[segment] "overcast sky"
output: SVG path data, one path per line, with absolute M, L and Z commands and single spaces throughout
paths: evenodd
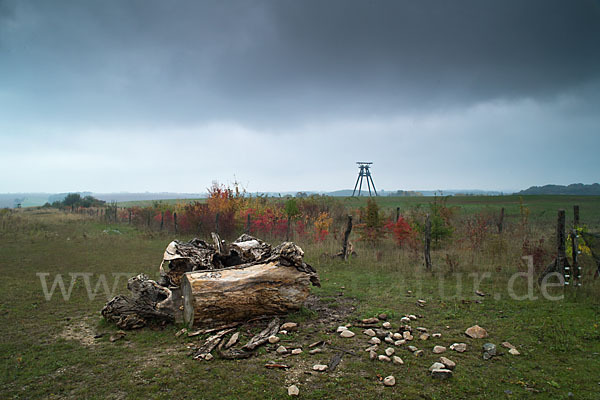
M 357 174 L 356 161 L 373 161 L 373 177 L 378 189 L 521 189 L 532 185 L 600 182 L 600 0 L 497 0 L 388 0 L 258 0 L 170 1 L 0 0 L 0 192 L 129 191 L 203 192 L 214 180 L 226 183 L 237 179 L 251 191 L 332 190 L 353 187 Z

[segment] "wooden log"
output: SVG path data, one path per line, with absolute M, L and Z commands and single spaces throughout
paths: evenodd
M 499 235 L 500 234 L 501 234 L 503 230 L 504 221 L 505 209 L 506 208 L 502 207 L 500 213 L 499 220 L 497 226 Z
M 349 252 L 348 243 L 349 237 L 351 233 L 352 229 L 352 216 L 348 214 L 347 219 L 347 224 L 346 229 L 344 233 L 344 236 L 342 246 L 342 256 L 345 261 L 348 259 Z
M 310 275 L 301 271 L 296 268 L 283 266 L 277 262 L 270 262 L 263 264 L 258 264 L 243 268 L 234 268 L 203 272 L 187 272 L 182 278 L 183 314 L 184 322 L 189 326 L 210 326 L 230 322 L 244 321 L 259 316 L 284 314 L 300 308 L 309 295 Z

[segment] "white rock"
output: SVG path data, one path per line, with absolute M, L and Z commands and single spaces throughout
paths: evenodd
M 207 354 L 204 358 L 204 360 L 209 361 L 213 359 L 214 358 L 212 354 L 208 353 L 210 354 Z
M 413 353 L 413 354 L 415 357 L 419 357 L 424 355 L 424 351 L 422 350 L 418 350 Z
M 364 330 L 363 333 L 368 336 L 372 337 L 376 336 L 376 334 L 374 330 L 369 328 L 369 329 Z
M 273 336 L 275 335 L 268 337 L 268 342 L 272 344 L 278 343 L 280 340 L 281 339 L 277 336 Z
M 293 322 L 287 322 L 283 324 L 282 324 L 280 328 L 280 330 L 284 330 L 289 331 L 294 330 L 298 328 L 298 324 Z
M 430 336 L 428 333 L 423 333 L 419 336 L 420 340 L 428 340 Z
M 392 361 L 393 359 L 393 363 L 399 365 L 403 365 L 404 363 L 402 359 L 398 356 L 393 356 Z
M 280 345 L 276 350 L 276 352 L 280 354 L 284 354 L 288 352 L 288 351 L 285 347 Z
M 371 344 L 377 345 L 381 343 L 381 340 L 380 339 L 376 337 L 373 337 L 367 342 Z
M 434 338 L 441 338 L 442 334 L 440 333 L 433 333 L 432 336 Z
M 396 383 L 395 378 L 392 376 L 388 376 L 384 378 L 383 383 L 386 386 L 394 386 Z
M 327 365 L 317 364 L 313 366 L 313 370 L 317 371 L 322 372 L 328 369 L 328 367 Z
M 450 369 L 451 370 L 455 368 L 456 364 L 455 362 L 447 358 L 442 356 L 441 358 L 440 356 L 440 362 L 444 365 L 446 369 Z
M 416 329 L 420 332 L 426 332 L 428 331 L 427 328 L 423 327 L 417 327 Z
M 385 354 L 389 357 L 391 357 L 394 353 L 395 351 L 396 350 L 390 347 L 389 346 L 386 350 L 385 348 Z
M 450 347 L 450 349 L 461 353 L 467 350 L 467 345 L 464 343 L 453 343 Z
M 414 352 L 418 350 L 418 348 L 414 346 L 410 345 L 406 347 L 408 348 L 407 349 L 412 352 Z
M 432 371 L 436 369 L 444 369 L 446 368 L 444 364 L 439 362 L 436 362 L 430 366 L 429 371 Z
M 452 371 L 447 369 L 437 369 L 432 371 L 431 372 L 431 376 L 438 379 L 447 379 L 451 377 L 452 377 Z
M 411 319 L 408 317 L 402 317 L 401 320 L 401 322 L 406 324 L 410 323 Z
M 299 390 L 297 386 L 296 385 L 292 385 L 288 387 L 288 395 L 291 396 L 298 396 L 299 394 Z
M 370 351 L 369 353 L 369 357 L 372 361 L 373 360 L 377 358 L 377 353 L 374 351 Z
M 378 349 L 378 345 L 373 345 L 365 349 L 366 352 L 375 351 L 379 350 Z
M 298 349 L 293 349 L 291 352 L 292 355 L 297 355 L 302 353 L 304 351 L 300 348 L 296 348 Z
M 438 354 L 444 353 L 447 350 L 446 347 L 437 345 L 433 347 L 433 353 Z
M 409 341 L 413 340 L 413 338 L 412 334 L 408 331 L 404 331 L 403 334 L 404 341 L 405 340 Z
M 349 330 L 345 330 L 340 333 L 340 337 L 346 338 L 350 338 L 354 336 L 355 336 L 354 332 L 353 332 Z
M 511 348 L 513 349 L 509 349 L 508 352 L 512 355 L 520 355 L 520 352 L 515 348 Z
M 386 336 L 384 339 L 385 342 L 390 343 L 394 343 L 394 341 L 390 336 Z
M 502 342 L 501 345 L 502 346 L 508 349 L 516 349 L 516 347 L 510 343 L 506 341 L 504 342 Z
M 391 359 L 387 356 L 383 355 L 379 355 L 378 358 L 379 361 L 391 362 Z
M 406 340 L 402 339 L 403 340 L 398 340 L 394 342 L 395 347 L 396 346 L 400 346 L 405 344 L 406 342 Z
M 323 350 L 320 348 L 315 348 L 317 349 L 313 349 L 309 351 L 309 354 L 313 355 L 314 354 L 321 353 Z
M 338 333 L 340 333 L 348 329 L 346 326 L 338 326 L 337 330 L 335 331 Z
M 412 314 L 408 316 L 411 320 L 417 320 L 417 317 L 414 315 Z
M 287 335 L 288 332 L 285 330 L 280 330 L 278 333 L 283 335 Z
M 385 322 L 382 324 L 383 328 L 388 329 L 392 328 L 391 327 L 391 323 L 386 321 L 387 322 Z
M 403 337 L 401 333 L 397 332 L 393 334 L 393 338 L 396 340 L 404 339 L 403 338 Z

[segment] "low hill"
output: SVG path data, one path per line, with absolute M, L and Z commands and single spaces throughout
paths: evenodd
M 600 184 L 596 183 L 592 184 L 587 184 L 577 183 L 575 184 L 571 184 L 567 186 L 561 185 L 552 185 L 552 184 L 541 186 L 533 186 L 525 190 L 523 190 L 517 193 L 519 195 L 600 195 Z

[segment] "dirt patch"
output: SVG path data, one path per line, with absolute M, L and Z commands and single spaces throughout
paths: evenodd
M 67 340 L 71 340 L 76 341 L 87 347 L 97 345 L 96 339 L 94 337 L 96 334 L 91 326 L 89 317 L 82 317 L 78 319 L 74 318 L 70 320 L 68 325 L 64 327 L 63 331 L 57 335 L 57 338 L 61 338 Z

